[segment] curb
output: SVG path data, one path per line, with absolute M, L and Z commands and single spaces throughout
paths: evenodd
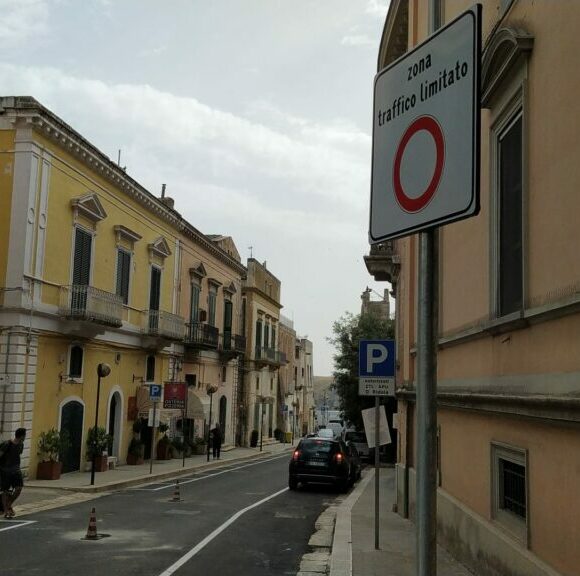
M 266 451 L 253 455 L 242 456 L 225 460 L 213 461 L 199 465 L 176 469 L 163 472 L 143 475 L 119 481 L 106 483 L 94 486 L 81 486 L 75 487 L 51 486 L 50 484 L 34 485 L 25 484 L 25 488 L 32 490 L 36 488 L 50 488 L 69 492 L 84 493 L 93 493 L 108 492 L 133 486 L 135 485 L 156 483 L 156 481 L 171 478 L 180 478 L 194 472 L 223 467 L 233 464 L 243 462 L 263 459 L 278 454 L 283 455 L 287 450 L 281 450 L 274 452 Z
M 337 509 L 336 520 L 332 545 L 332 551 L 330 557 L 330 576 L 352 576 L 352 545 L 351 522 L 351 513 L 352 509 L 362 494 L 368 484 L 374 476 L 374 468 L 363 470 L 363 477 L 356 487 Z

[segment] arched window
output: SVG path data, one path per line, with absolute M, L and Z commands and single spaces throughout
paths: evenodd
M 79 345 L 74 345 L 70 347 L 69 356 L 69 378 L 82 378 L 83 370 L 83 364 L 84 352 L 83 348 Z

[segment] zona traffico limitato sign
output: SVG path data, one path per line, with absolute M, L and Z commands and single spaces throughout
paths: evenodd
M 476 215 L 479 209 L 480 86 L 481 34 L 481 6 L 477 5 L 464 13 L 375 76 L 373 131 L 373 145 L 369 241 L 373 243 L 411 234 L 427 228 L 441 225 Z

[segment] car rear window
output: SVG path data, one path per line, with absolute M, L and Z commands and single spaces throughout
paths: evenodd
M 305 455 L 320 453 L 331 453 L 334 449 L 335 443 L 331 441 L 319 439 L 310 439 L 306 440 L 303 440 L 300 447 Z
M 367 441 L 366 434 L 362 432 L 347 432 L 345 435 L 345 440 L 360 443 L 367 443 Z

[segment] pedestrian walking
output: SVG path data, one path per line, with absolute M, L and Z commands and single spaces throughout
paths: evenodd
M 0 486 L 3 509 L 5 518 L 11 518 L 15 516 L 13 508 L 14 503 L 21 493 L 23 485 L 23 479 L 20 467 L 20 458 L 23 451 L 26 434 L 26 428 L 18 428 L 15 433 L 14 439 L 8 440 L 0 445 Z
M 216 423 L 215 428 L 211 430 L 211 436 L 213 452 L 213 459 L 220 459 L 221 448 L 222 440 L 223 440 L 221 428 L 219 423 Z

